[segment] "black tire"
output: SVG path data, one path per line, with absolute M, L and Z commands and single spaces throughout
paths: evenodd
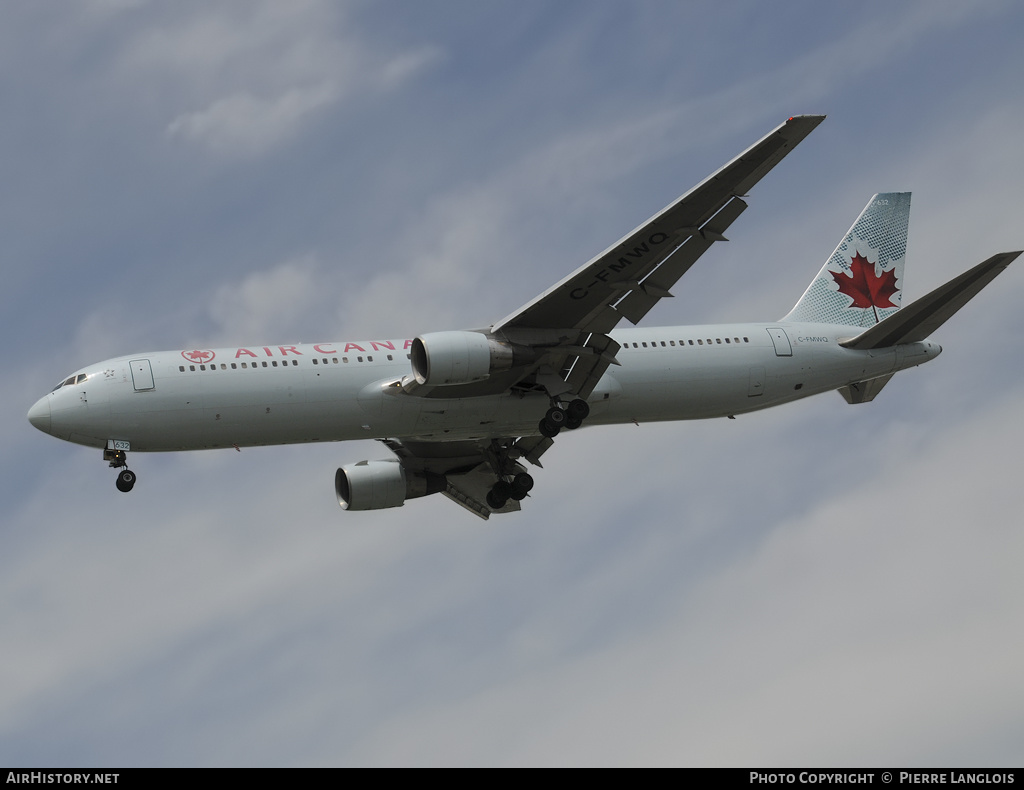
M 570 418 L 575 417 L 581 422 L 589 416 L 590 412 L 590 406 L 585 400 L 577 398 L 570 402 L 567 408 L 567 411 Z
M 505 506 L 511 494 L 511 488 L 510 484 L 504 481 L 498 481 L 488 492 L 486 499 L 488 506 L 495 510 L 499 510 Z
M 511 486 L 511 498 L 519 501 L 525 498 L 534 485 L 534 481 L 531 475 L 524 472 L 516 475 Z
M 560 430 L 559 427 L 551 425 L 546 418 L 540 421 L 539 426 L 539 432 L 544 436 L 548 438 L 553 438 L 557 436 Z
M 125 469 L 118 474 L 116 482 L 116 486 L 119 491 L 127 493 L 134 487 L 136 480 L 136 475 L 128 469 Z
M 564 426 L 567 419 L 567 415 L 565 411 L 556 407 L 552 407 L 548 411 L 545 418 L 548 422 L 548 423 L 554 427 L 560 428 Z
M 523 472 L 518 474 L 514 477 L 512 485 L 528 492 L 534 487 L 535 482 L 531 475 L 527 472 Z

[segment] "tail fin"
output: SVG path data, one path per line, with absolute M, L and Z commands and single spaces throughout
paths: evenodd
M 791 322 L 808 322 L 870 327 L 896 312 L 901 304 L 911 193 L 879 193 L 872 198 L 790 313 L 780 320 Z

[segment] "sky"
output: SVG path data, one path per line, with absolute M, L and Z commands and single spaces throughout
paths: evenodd
M 746 213 L 645 320 L 645 326 L 772 320 L 786 314 L 874 192 L 913 191 L 905 298 L 914 299 L 996 252 L 1023 248 L 1024 6 L 1003 0 L 837 3 L 394 0 L 157 3 L 109 0 L 41 4 L 19 0 L 0 6 L 1 323 L 9 362 L 1 382 L 0 766 L 639 766 L 1020 766 L 1024 761 L 1024 532 L 1019 514 L 1024 276 L 1019 261 L 933 336 L 945 352 L 932 364 L 899 374 L 872 403 L 851 407 L 835 393 L 732 420 L 594 428 L 558 438 L 521 513 L 484 522 L 436 495 L 384 512 L 346 513 L 334 500 L 334 469 L 388 452 L 371 442 L 132 457 L 139 484 L 123 496 L 97 450 L 62 443 L 31 428 L 24 413 L 57 382 L 87 363 L 148 350 L 392 337 L 491 324 L 532 299 L 793 114 L 828 114 L 828 119 L 752 191 Z

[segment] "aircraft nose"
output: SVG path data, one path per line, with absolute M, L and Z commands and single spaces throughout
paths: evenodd
M 43 397 L 36 402 L 30 409 L 27 416 L 30 423 L 38 429 L 49 434 L 51 427 L 51 411 L 48 397 Z

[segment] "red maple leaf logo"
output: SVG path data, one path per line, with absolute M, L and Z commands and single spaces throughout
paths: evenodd
M 194 362 L 205 362 L 213 359 L 215 355 L 213 351 L 197 350 L 180 352 L 185 359 Z
M 878 319 L 877 308 L 894 308 L 899 306 L 890 299 L 899 291 L 894 270 L 883 271 L 880 276 L 875 274 L 875 263 L 869 261 L 857 251 L 851 260 L 851 273 L 831 272 L 840 292 L 852 299 L 851 308 L 873 308 L 877 323 Z

